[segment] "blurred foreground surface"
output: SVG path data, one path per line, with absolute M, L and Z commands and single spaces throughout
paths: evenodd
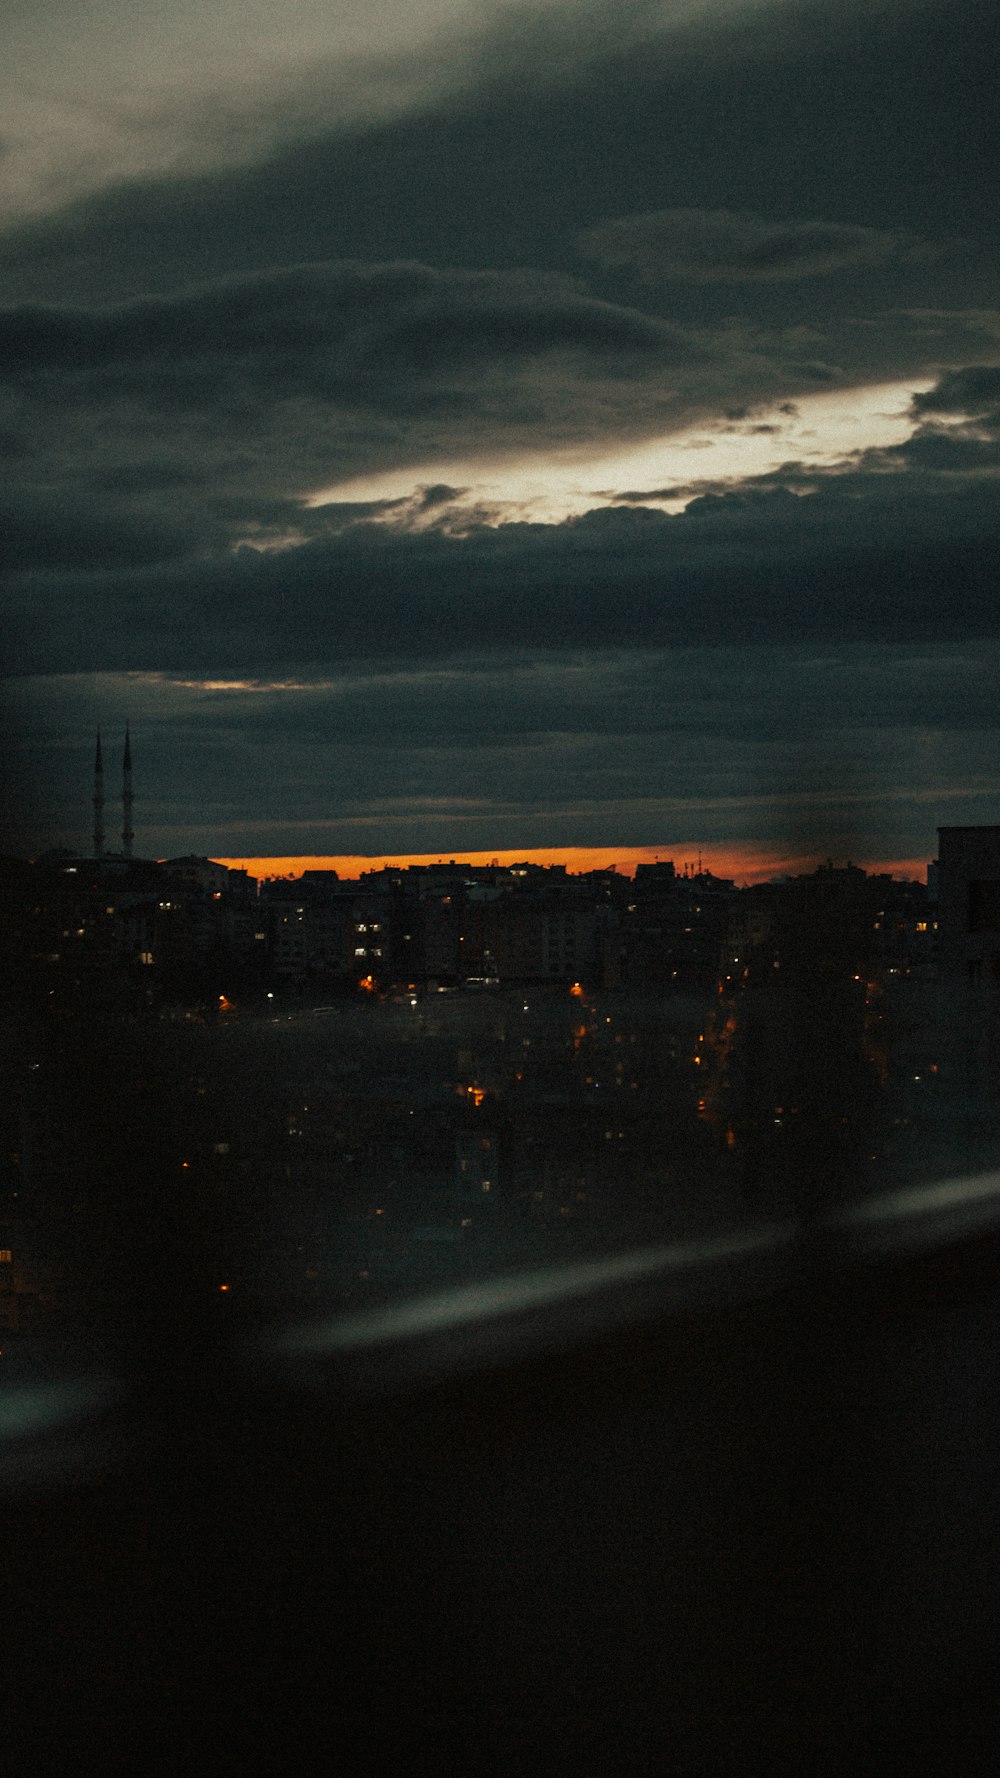
M 138 1385 L 55 1402 L 39 1382 L 22 1392 L 50 1422 L 7 1426 L 3 1470 L 7 1535 L 8 1727 L 39 1771 L 99 1753 L 105 1772 L 208 1761 L 216 1771 L 396 1774 L 410 1764 L 481 1773 L 873 1773 L 897 1762 L 933 1774 L 995 1770 L 1000 1356 L 1000 1181 L 991 1191 L 944 1193 L 932 1227 L 903 1202 L 880 1236 L 862 1226 L 804 1244 L 786 1229 L 734 1255 L 731 1242 L 699 1243 L 682 1277 L 671 1251 L 613 1274 L 596 1266 L 567 1293 L 554 1272 L 527 1275 L 486 1305 L 452 1293 L 375 1314 L 323 1318 L 241 1335 L 231 1327 L 195 1357 L 172 1354 Z

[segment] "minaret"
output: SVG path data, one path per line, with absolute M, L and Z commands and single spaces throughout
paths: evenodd
M 134 836 L 132 822 L 133 800 L 132 773 L 129 726 L 127 721 L 123 762 L 123 856 L 131 859 Z
M 94 793 L 93 797 L 94 819 L 93 836 L 94 854 L 95 858 L 101 858 L 105 852 L 103 769 L 100 734 L 99 729 L 97 733 L 94 772 Z

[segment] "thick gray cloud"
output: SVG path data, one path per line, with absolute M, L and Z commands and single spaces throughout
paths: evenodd
M 384 400 L 397 378 L 439 377 L 457 364 L 503 355 L 555 350 L 652 354 L 669 348 L 687 358 L 695 354 L 683 336 L 652 319 L 587 297 L 564 281 L 542 275 L 450 272 L 408 262 L 375 266 L 348 263 L 290 268 L 106 310 L 26 306 L 7 311 L 0 343 L 0 374 L 29 385 L 54 375 L 72 378 L 91 396 L 148 386 L 151 372 L 156 380 L 150 395 L 172 405 L 213 406 L 220 397 L 218 378 L 224 365 L 288 396 L 329 386 L 333 393 L 363 394 L 375 382 Z
M 580 242 L 583 252 L 611 266 L 633 267 L 648 277 L 732 283 L 809 278 L 898 259 L 922 261 L 931 255 L 927 245 L 904 233 L 815 221 L 772 222 L 758 215 L 720 210 L 668 209 L 609 220 L 584 234 Z
M 325 125 L 313 97 L 310 125 L 302 124 L 287 88 L 280 95 L 289 135 L 281 145 L 264 129 L 249 164 L 128 182 L 9 230 L 0 257 L 9 299 L 102 300 L 305 259 L 419 260 L 433 264 L 566 266 L 579 235 L 610 217 L 639 218 L 664 209 L 752 214 L 777 229 L 803 217 L 817 228 L 968 242 L 974 258 L 961 260 L 961 287 L 992 278 L 993 262 L 974 253 L 992 239 L 993 75 L 999 38 L 996 13 L 978 0 L 889 0 L 879 5 L 793 0 L 751 6 L 669 8 L 621 4 L 529 13 L 464 46 L 448 92 L 415 101 L 387 120 L 351 118 L 332 102 Z M 932 278 L 926 267 L 896 268 L 894 286 L 912 292 L 954 289 L 954 247 Z M 311 92 L 318 76 L 316 63 L 302 75 Z
M 274 270 L 114 307 L 22 305 L 0 314 L 0 412 L 10 443 L 11 475 L 28 488 L 75 485 L 86 491 L 129 480 L 140 507 L 161 492 L 172 514 L 183 494 L 189 524 L 205 525 L 216 496 L 252 491 L 262 500 L 327 484 L 336 477 L 465 451 L 485 455 L 593 437 L 596 431 L 648 431 L 662 425 L 664 414 L 705 406 L 706 389 L 749 374 L 756 386 L 776 383 L 762 355 L 629 307 L 594 298 L 567 275 L 527 271 L 464 271 L 402 262 L 388 265 L 320 264 Z
M 977 417 L 1000 411 L 1000 365 L 974 365 L 948 372 L 938 380 L 932 389 L 916 394 L 913 399 L 913 411 L 919 415 L 930 413 L 960 414 Z

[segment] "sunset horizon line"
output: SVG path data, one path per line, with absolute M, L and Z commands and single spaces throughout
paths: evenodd
M 736 851 L 687 843 L 671 848 L 665 846 L 484 848 L 446 852 L 357 854 L 217 855 L 214 861 L 232 869 L 244 869 L 253 878 L 297 878 L 312 870 L 332 870 L 345 881 L 355 880 L 367 871 L 452 864 L 478 868 L 495 864 L 503 868 L 522 863 L 547 866 L 564 865 L 570 875 L 608 869 L 633 879 L 638 865 L 672 862 L 680 878 L 705 872 L 743 887 L 784 877 L 807 874 L 829 863 L 840 869 L 852 864 L 872 875 L 882 874 L 905 880 L 925 880 L 929 859 L 892 859 L 831 856 L 829 849 L 795 852 Z

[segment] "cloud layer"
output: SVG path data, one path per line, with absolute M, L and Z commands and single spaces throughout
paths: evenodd
M 907 652 L 917 647 L 947 678 L 972 650 L 995 648 L 1000 324 L 994 203 L 997 14 L 971 0 L 882 0 L 828 8 L 813 0 L 496 9 L 455 1 L 342 15 L 303 1 L 277 37 L 269 10 L 252 6 L 229 59 L 187 3 L 128 12 L 101 0 L 85 51 L 56 3 L 12 9 L 11 44 L 39 78 L 27 109 L 12 104 L 5 169 L 15 207 L 0 235 L 0 455 L 3 459 L 5 655 L 42 777 L 65 763 L 51 732 L 142 685 L 176 687 L 150 720 L 175 729 L 178 751 L 208 742 L 177 681 L 284 682 L 283 691 L 202 694 L 228 711 L 216 782 L 233 844 L 232 782 L 246 782 L 242 819 L 266 834 L 310 764 L 288 724 L 310 711 L 326 746 L 351 711 L 350 782 L 374 799 L 389 757 L 420 751 L 417 778 L 398 772 L 371 818 L 391 825 L 422 782 L 440 821 L 501 821 L 586 826 L 585 806 L 641 825 L 662 803 L 665 771 L 708 826 L 750 798 L 833 790 L 821 761 L 832 760 L 854 810 L 865 760 L 886 820 L 894 772 L 917 810 L 920 784 L 981 795 L 988 755 L 951 697 L 912 757 L 857 705 L 858 744 L 842 742 L 834 705 L 792 693 L 803 651 L 913 736 L 926 734 Z M 690 474 L 614 484 L 563 522 L 538 522 L 528 494 L 482 494 L 493 470 L 601 458 L 678 435 L 691 439 Z M 783 417 L 816 394 L 876 386 L 913 391 L 909 419 L 890 442 L 839 451 L 804 437 L 782 462 Z M 653 684 L 685 703 L 672 662 L 716 659 L 724 696 L 701 698 L 700 757 L 732 761 L 728 777 L 685 775 L 646 712 Z M 714 471 L 718 442 L 738 433 L 771 449 L 759 472 Z M 138 69 L 127 104 L 107 99 L 91 47 L 108 40 L 108 72 Z M 636 723 L 617 730 L 608 686 Z M 160 47 L 159 82 L 148 79 L 151 33 Z M 908 843 L 932 844 L 933 809 Z M 343 484 L 349 492 L 324 507 L 310 497 Z M 25 772 L 14 721 L 12 775 Z M 240 745 L 255 770 L 233 774 Z
M 734 284 L 812 278 L 897 260 L 921 260 L 931 255 L 931 248 L 905 233 L 816 221 L 774 222 L 753 214 L 718 210 L 666 209 L 646 214 L 612 219 L 587 232 L 580 241 L 584 252 L 612 267 L 632 267 L 648 277 Z

